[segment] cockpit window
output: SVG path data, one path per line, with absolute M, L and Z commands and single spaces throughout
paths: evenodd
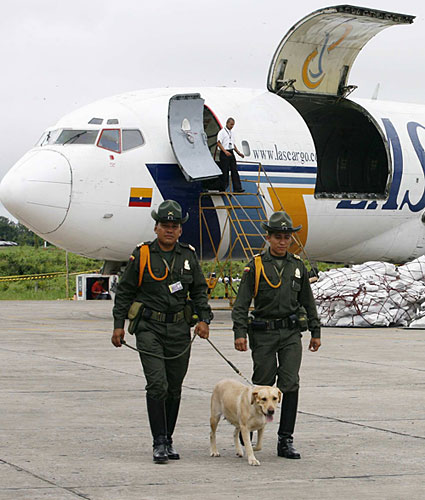
M 104 129 L 101 133 L 101 135 L 97 144 L 99 147 L 113 151 L 119 153 L 121 149 L 120 146 L 120 135 L 118 129 Z
M 54 144 L 57 138 L 61 132 L 61 128 L 56 130 L 51 130 L 45 131 L 39 140 L 36 145 L 39 146 L 44 146 Z
M 115 125 L 119 124 L 119 120 L 115 118 L 113 119 L 108 119 L 107 122 L 108 125 L 115 124 Z
M 101 125 L 103 123 L 103 119 L 99 118 L 97 118 L 93 117 L 88 123 L 90 124 Z
M 136 148 L 143 145 L 145 142 L 143 136 L 139 130 L 123 130 L 122 135 L 123 151 L 125 151 Z
M 99 130 L 83 130 L 61 129 L 57 129 L 44 132 L 44 133 L 38 142 L 36 146 L 44 146 L 56 144 L 62 145 L 69 144 L 94 144 L 96 140 Z
M 63 145 L 70 144 L 94 144 L 96 140 L 98 134 L 98 130 L 62 130 L 62 131 L 57 139 L 54 143 Z

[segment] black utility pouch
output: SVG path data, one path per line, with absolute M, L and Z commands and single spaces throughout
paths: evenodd
M 250 326 L 252 330 L 266 330 L 267 328 L 267 323 L 264 321 L 257 320 L 253 318 L 249 320 L 249 326 Z
M 194 306 L 193 301 L 189 300 L 187 300 L 184 309 L 184 317 L 189 326 L 192 327 L 196 325 L 199 319 L 197 314 L 196 314 Z
M 300 308 L 297 314 L 298 325 L 301 332 L 306 331 L 308 328 L 308 320 L 306 311 L 304 307 L 300 307 Z
M 293 314 L 288 317 L 288 325 L 289 329 L 294 329 L 299 327 L 299 325 L 298 318 L 296 314 Z
M 137 328 L 141 315 L 143 311 L 143 303 L 135 301 L 131 306 L 128 312 L 128 318 L 130 321 L 128 327 L 128 331 L 130 334 L 134 334 Z

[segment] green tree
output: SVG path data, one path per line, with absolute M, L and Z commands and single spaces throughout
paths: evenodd
M 43 244 L 43 239 L 38 236 L 23 225 L 19 223 L 16 223 L 3 216 L 0 216 L 0 240 L 10 241 L 14 241 L 20 245 L 28 245 L 37 247 Z

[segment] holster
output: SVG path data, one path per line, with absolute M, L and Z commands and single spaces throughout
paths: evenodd
M 199 319 L 194 307 L 193 301 L 188 299 L 184 308 L 184 316 L 185 320 L 188 324 L 191 327 L 195 326 Z
M 135 301 L 131 306 L 128 312 L 128 318 L 130 321 L 128 327 L 128 331 L 130 334 L 134 334 L 137 329 L 138 324 L 142 315 L 143 309 L 143 303 Z

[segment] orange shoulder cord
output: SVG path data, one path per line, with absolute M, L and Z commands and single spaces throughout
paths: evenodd
M 261 274 L 262 274 L 264 278 L 270 287 L 275 288 L 273 289 L 279 288 L 282 282 L 280 278 L 279 282 L 275 285 L 270 281 L 265 273 L 264 268 L 261 257 L 261 255 L 257 255 L 254 260 L 255 266 L 255 278 L 254 297 L 256 297 L 258 292 L 260 278 Z
M 163 277 L 156 277 L 153 273 L 150 262 L 150 254 L 149 245 L 143 245 L 140 249 L 139 273 L 139 279 L 138 286 L 140 287 L 142 283 L 144 270 L 147 263 L 148 267 L 148 271 L 150 275 L 153 279 L 157 281 L 161 281 L 167 278 L 168 274 L 168 267 L 166 267 L 165 273 Z

